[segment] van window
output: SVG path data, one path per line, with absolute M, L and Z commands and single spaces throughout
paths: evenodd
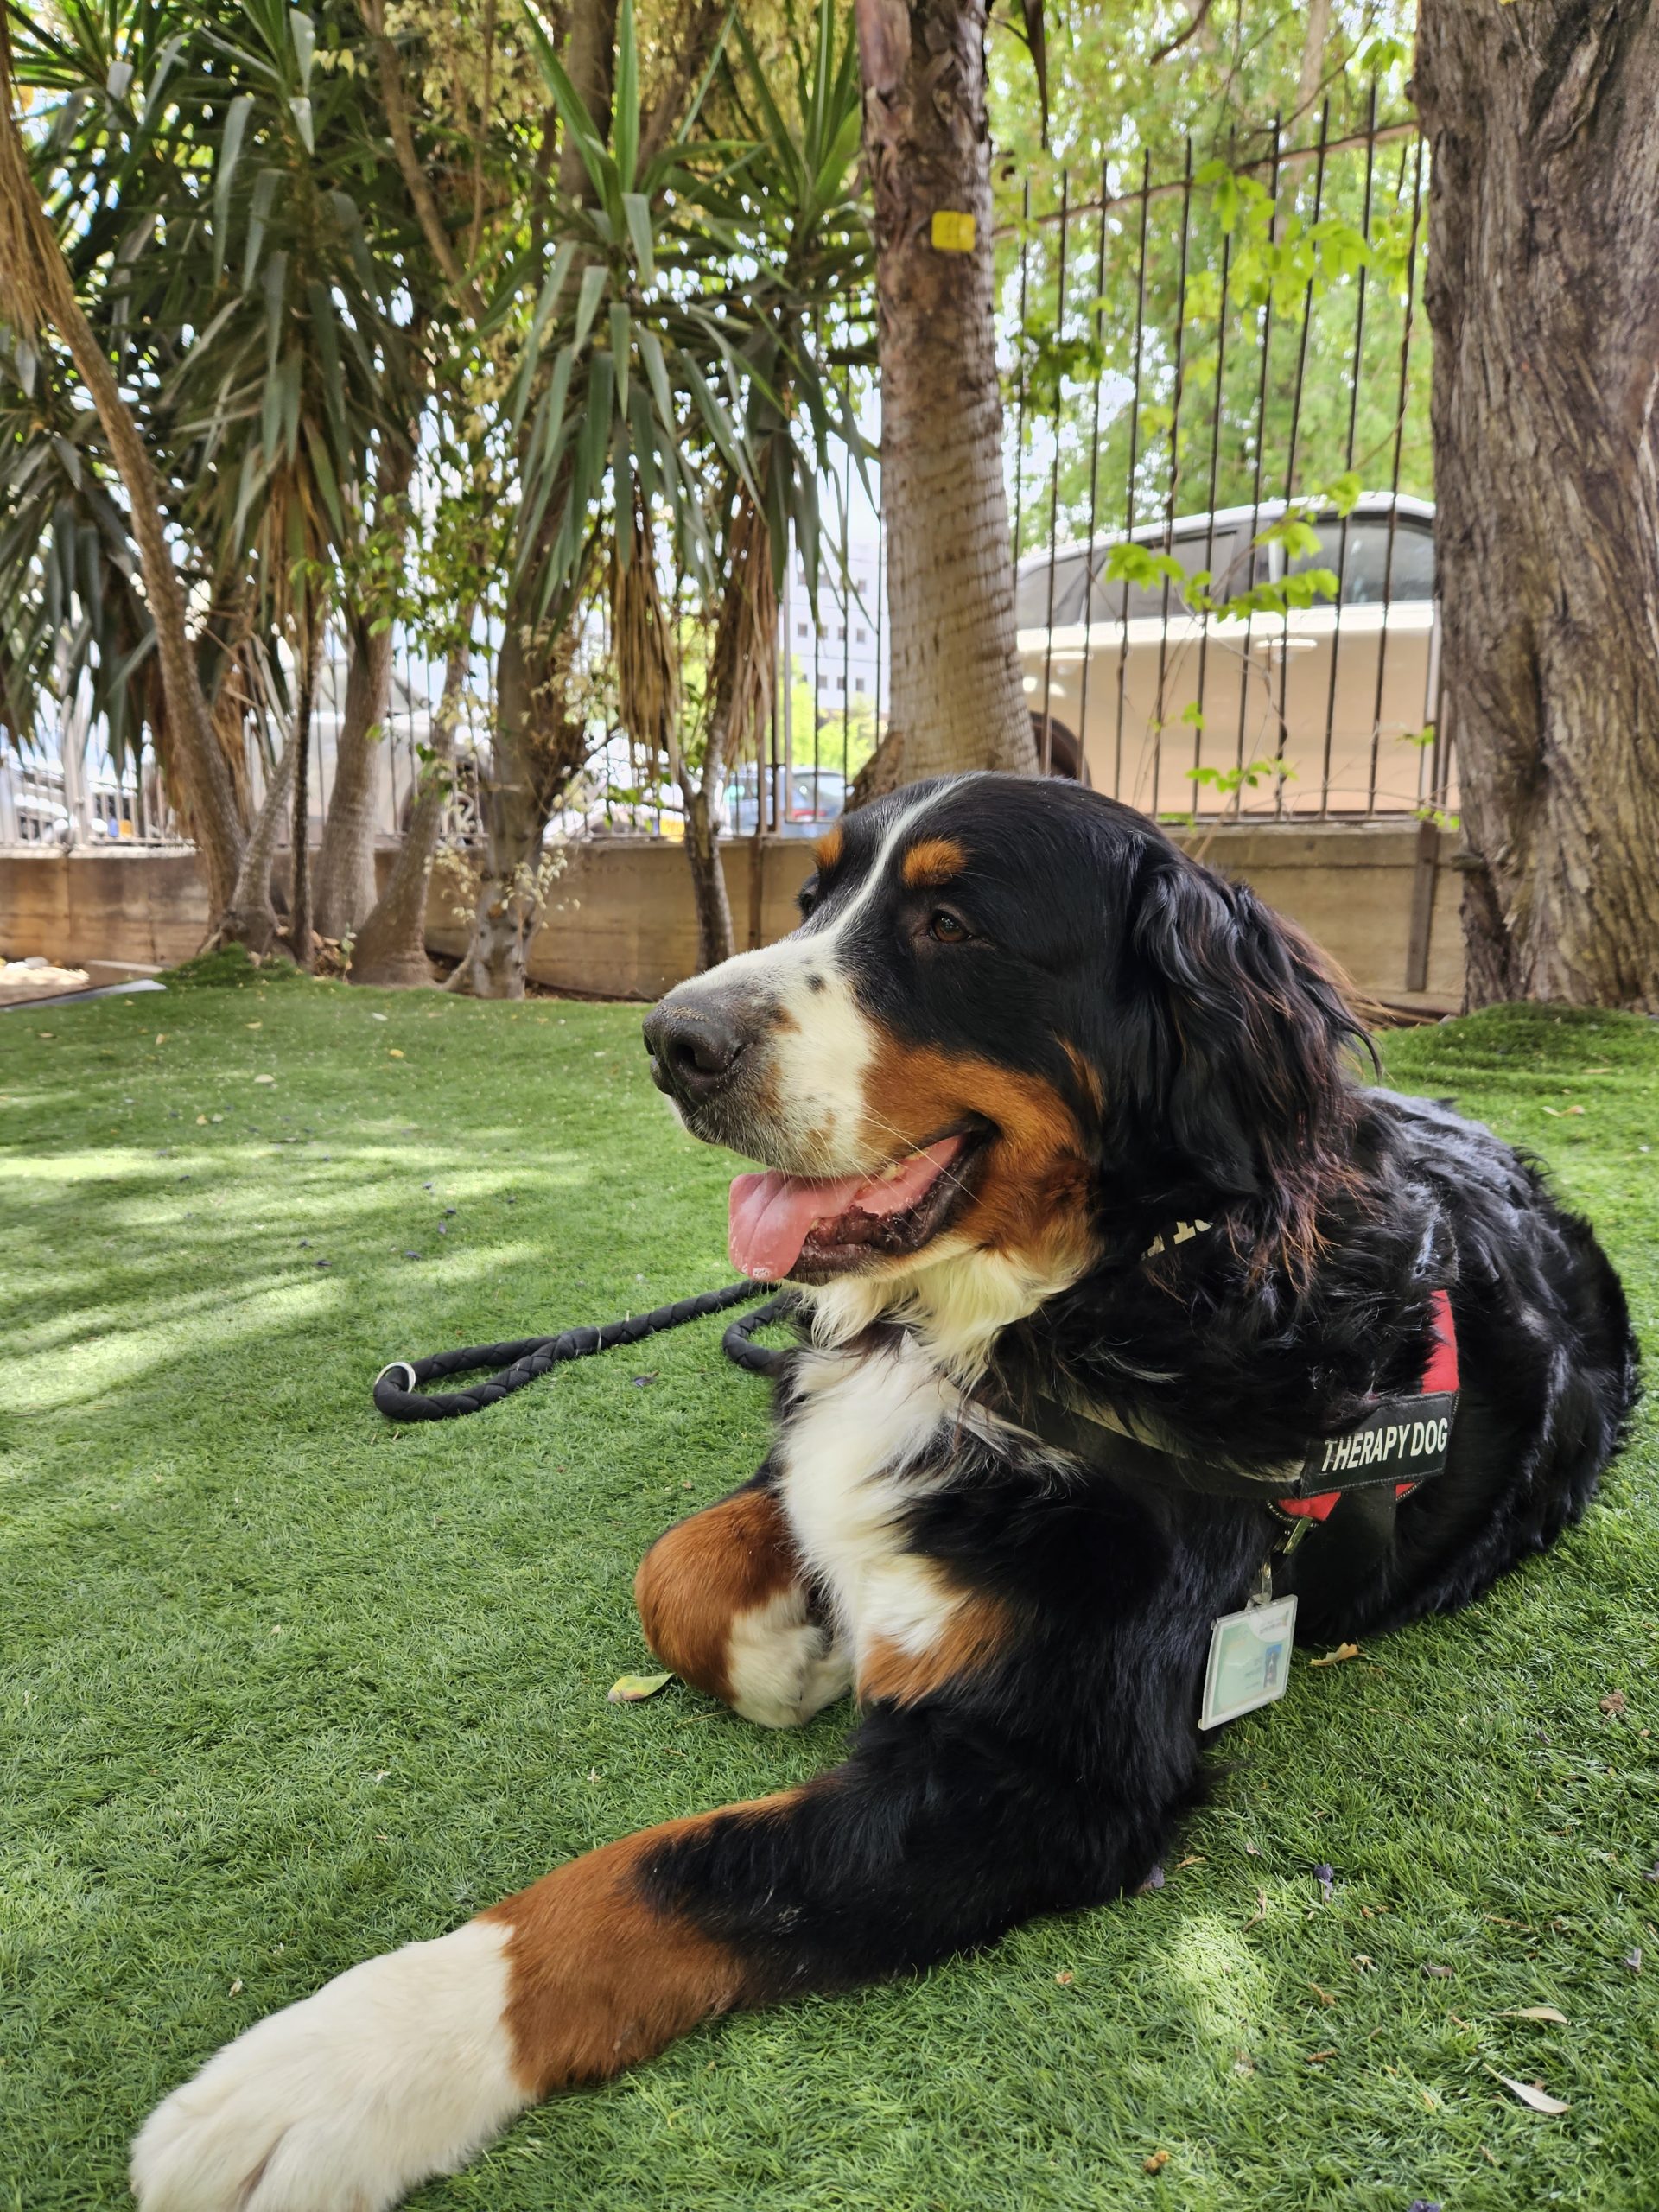
M 1390 518 L 1385 515 L 1348 518 L 1344 556 L 1344 523 L 1331 516 L 1318 522 L 1319 552 L 1300 557 L 1288 565 L 1292 573 L 1321 566 L 1342 575 L 1341 601 L 1345 606 L 1365 606 L 1395 602 L 1433 601 L 1434 584 L 1434 558 L 1432 527 L 1422 518 L 1396 515 L 1393 519 L 1393 546 L 1389 550 Z
M 1211 576 L 1211 595 L 1220 599 L 1245 588 L 1249 573 L 1249 549 L 1243 533 L 1230 524 L 1212 531 L 1207 527 L 1178 531 L 1168 549 L 1189 576 L 1208 569 Z M 1179 619 L 1187 613 L 1180 588 L 1172 577 L 1166 595 L 1162 580 L 1147 586 L 1107 581 L 1098 574 L 1093 593 L 1093 620 L 1111 622 L 1164 618 Z M 1166 551 L 1163 540 L 1141 541 L 1154 555 Z M 1103 571 L 1109 555 L 1103 550 L 1097 557 L 1098 568 Z
M 1058 626 L 1082 620 L 1084 575 L 1087 555 L 1082 550 L 1057 554 L 1052 561 L 1053 623 Z M 1049 620 L 1050 562 L 1039 557 L 1020 579 L 1016 589 L 1016 628 L 1022 629 L 1044 628 Z

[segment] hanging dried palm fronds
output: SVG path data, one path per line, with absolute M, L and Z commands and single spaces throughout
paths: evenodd
M 681 688 L 677 644 L 663 600 L 653 555 L 652 539 L 636 493 L 612 559 L 612 643 L 621 720 L 634 744 L 652 759 L 666 759 L 677 781 L 682 775 L 680 735 Z

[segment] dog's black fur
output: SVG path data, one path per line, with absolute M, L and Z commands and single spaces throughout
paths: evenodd
M 1370 1396 L 1416 1389 L 1432 1345 L 1430 1294 L 1449 1291 L 1462 1370 L 1448 1468 L 1401 1503 L 1394 1542 L 1369 1586 L 1333 1610 L 1306 1569 L 1299 1628 L 1318 1637 L 1371 1634 L 1469 1602 L 1581 1514 L 1621 1437 L 1636 1392 L 1636 1352 L 1620 1285 L 1586 1225 L 1555 1204 L 1538 1168 L 1451 1109 L 1361 1086 L 1354 1066 L 1357 1026 L 1315 954 L 1251 895 L 1192 862 L 1146 819 L 1071 785 L 980 778 L 905 794 L 849 821 L 840 851 L 806 895 L 807 933 L 827 927 L 872 863 L 898 806 L 931 799 L 917 834 L 959 843 L 969 864 L 945 897 L 972 937 L 943 948 L 923 938 L 903 883 L 866 907 L 849 950 L 861 1002 L 888 1033 L 1043 1078 L 1089 1132 L 1096 1265 L 998 1342 L 995 1365 L 1007 1389 L 1063 1373 L 1074 1387 L 1172 1437 L 1185 1453 L 1247 1465 L 1281 1462 L 1358 1420 Z M 847 1764 L 794 1799 L 785 1818 L 715 1820 L 654 1855 L 649 1893 L 747 1958 L 753 1998 L 912 1968 L 992 1938 L 1029 1915 L 1099 1902 L 1140 1881 L 1200 1787 L 1198 1695 L 1212 1620 L 1242 1605 L 1277 1532 L 1263 1507 L 1124 1480 L 1003 1436 L 993 1444 L 957 1430 L 938 1444 L 938 1480 L 909 1508 L 906 1541 L 966 1587 L 995 1595 L 1016 1627 L 993 1660 L 918 1700 L 867 1710 Z M 1208 1220 L 1211 1230 L 1146 1262 L 1150 1241 L 1176 1218 Z M 785 1437 L 796 1408 L 785 1384 L 778 1414 Z

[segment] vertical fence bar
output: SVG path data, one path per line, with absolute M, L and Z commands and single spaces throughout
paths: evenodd
M 1185 383 L 1185 344 L 1192 176 L 1192 145 L 1190 133 L 1186 136 L 1181 205 L 1179 258 L 1175 318 L 1173 373 L 1170 434 L 1170 474 L 1166 505 L 1164 549 L 1166 556 L 1173 554 L 1174 524 L 1180 484 L 1180 419 Z M 1160 636 L 1153 737 L 1153 770 L 1150 811 L 1155 820 L 1159 809 L 1162 745 L 1166 689 L 1171 580 L 1166 574 L 1162 583 Z
M 1287 446 L 1285 496 L 1287 508 L 1294 499 L 1300 419 L 1305 387 L 1306 361 L 1314 303 L 1317 264 L 1306 289 Z M 1281 772 L 1276 779 L 1274 815 L 1281 818 L 1285 810 L 1284 750 L 1287 737 L 1287 700 L 1290 660 L 1289 611 L 1287 604 L 1282 618 L 1278 702 L 1278 734 L 1276 755 Z M 1328 99 L 1322 105 L 1316 158 L 1313 222 L 1316 228 L 1321 218 L 1327 148 L 1330 106 Z
M 851 461 L 850 447 L 844 447 L 842 509 L 842 574 L 841 588 L 842 661 L 842 780 L 849 778 L 850 734 L 850 644 L 852 626 L 851 609 L 854 594 L 850 567 L 850 510 Z
M 1077 732 L 1078 781 L 1090 781 L 1086 758 L 1088 695 L 1095 577 L 1100 433 L 1100 389 L 1104 372 L 1103 339 L 1106 254 L 1109 231 L 1107 164 L 1103 161 L 1100 184 L 1101 207 L 1094 306 L 1094 327 L 1096 354 L 1090 454 L 1090 493 L 1084 572 L 1084 636 Z
M 1319 814 L 1322 820 L 1330 815 L 1331 772 L 1344 605 L 1346 594 L 1350 518 L 1345 514 L 1341 519 L 1338 563 L 1338 588 L 1333 627 L 1322 765 Z M 1351 474 L 1355 461 L 1359 391 L 1362 384 L 1367 297 L 1368 266 L 1362 261 L 1357 274 L 1357 302 L 1349 412 L 1344 448 L 1344 470 Z M 1377 86 L 1375 78 L 1370 86 L 1362 223 L 1362 234 L 1369 249 L 1370 241 L 1376 151 Z
M 1017 574 L 1022 530 L 1023 461 L 1027 405 L 1026 330 L 1028 278 L 1030 188 L 1028 181 L 1022 188 L 1019 298 L 1019 324 L 1016 337 L 1017 387 L 1014 495 L 1013 530 L 1013 555 Z
M 1230 267 L 1230 232 L 1224 232 L 1220 276 L 1217 342 L 1216 393 L 1207 490 L 1207 516 L 1205 566 L 1212 574 L 1207 596 L 1215 600 L 1215 519 L 1224 412 L 1225 348 Z M 1207 613 L 1201 619 L 1196 691 L 1197 721 L 1194 730 L 1192 788 L 1192 810 L 1196 815 L 1201 786 L 1197 776 L 1202 764 L 1207 657 L 1211 617 Z
M 1143 150 L 1135 320 L 1131 383 L 1129 435 L 1125 512 L 1125 541 L 1131 539 L 1135 527 L 1135 486 L 1141 397 L 1150 188 L 1150 150 Z M 1113 798 L 1121 798 L 1127 672 L 1129 585 L 1126 578 L 1121 590 L 1121 630 L 1117 675 Z
M 1059 226 L 1054 336 L 1057 362 L 1052 429 L 1053 449 L 1052 462 L 1046 618 L 1046 642 L 1039 771 L 1046 777 L 1051 771 L 1052 747 L 1051 719 L 1054 616 L 1054 588 L 1058 542 L 1060 458 L 1060 395 L 1058 366 L 1065 319 L 1069 216 L 1069 172 L 1061 172 Z
M 885 531 L 881 509 L 878 507 L 876 514 L 875 645 L 873 739 L 878 747 L 882 736 L 882 675 L 885 643 Z
M 1255 540 L 1259 531 L 1272 332 L 1272 296 L 1270 284 L 1260 315 L 1261 360 L 1252 482 L 1251 524 L 1247 554 L 1246 586 L 1254 583 L 1255 563 Z M 1241 816 L 1252 652 L 1254 649 L 1254 614 L 1248 617 L 1241 664 L 1238 727 L 1236 768 L 1237 781 L 1232 799 L 1235 819 Z M 1276 116 L 1272 127 L 1273 144 L 1270 180 L 1269 250 L 1277 241 L 1277 204 L 1281 144 L 1281 121 Z
M 1396 399 L 1396 417 L 1391 462 L 1390 496 L 1382 588 L 1382 620 L 1380 630 L 1371 739 L 1367 812 L 1375 814 L 1388 647 L 1388 626 L 1391 601 L 1394 550 L 1408 385 L 1410 353 L 1414 333 L 1416 269 L 1421 223 L 1424 141 L 1420 132 L 1416 143 L 1413 192 L 1413 213 L 1408 257 L 1408 290 L 1404 310 Z

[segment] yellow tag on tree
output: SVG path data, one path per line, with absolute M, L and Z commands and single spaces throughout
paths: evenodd
M 931 242 L 935 250 L 954 252 L 973 252 L 976 244 L 976 219 L 972 213 L 936 209 L 931 217 Z

